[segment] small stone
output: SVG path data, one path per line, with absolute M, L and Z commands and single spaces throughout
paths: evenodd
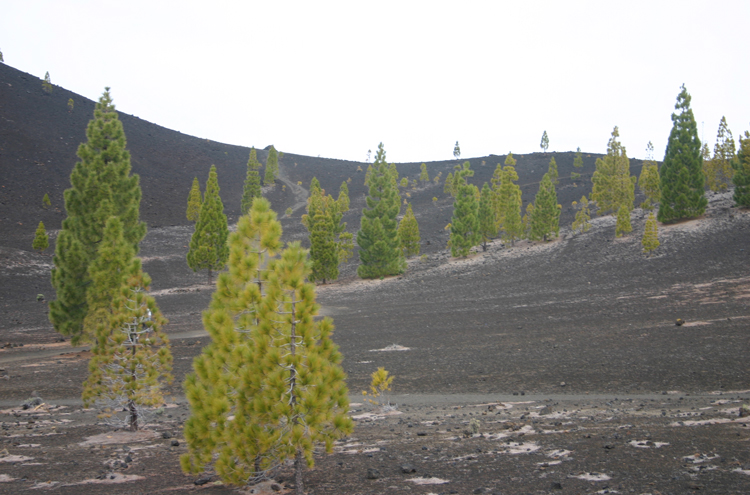
M 201 486 L 207 484 L 209 481 L 210 483 L 211 477 L 209 476 L 205 477 L 202 477 L 194 481 L 194 485 Z
M 565 387 L 566 385 L 566 381 L 565 383 L 564 381 L 560 383 L 561 388 L 562 387 Z
M 401 464 L 400 468 L 403 473 L 412 473 L 416 472 L 416 468 L 412 465 L 407 463 L 408 464 Z
M 273 491 L 278 492 L 281 490 L 281 486 L 277 484 L 273 483 L 275 484 L 271 484 L 271 488 Z
M 162 438 L 164 439 L 168 439 L 172 438 L 172 436 L 171 432 L 166 431 L 162 433 Z
M 379 479 L 380 477 L 380 472 L 376 469 L 372 468 L 368 468 L 367 472 L 366 479 Z
M 681 326 L 686 322 L 683 319 L 679 318 L 675 321 L 676 326 Z
M 552 482 L 551 485 L 551 489 L 560 490 L 564 489 L 563 488 L 561 483 L 557 482 Z
M 180 445 L 179 441 L 175 439 L 174 438 L 171 442 L 171 446 L 176 447 Z

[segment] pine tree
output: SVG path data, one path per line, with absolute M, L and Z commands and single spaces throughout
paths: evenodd
M 253 146 L 250 151 L 249 159 L 247 165 L 246 177 L 243 188 L 243 194 L 241 204 L 241 210 L 243 215 L 247 214 L 251 206 L 254 199 L 262 196 L 262 192 L 260 182 L 260 177 L 259 170 L 261 166 L 257 159 L 257 152 Z M 268 167 L 267 165 L 266 174 L 268 173 Z
M 387 164 L 383 144 L 380 142 L 373 167 L 373 174 L 370 180 L 369 194 L 366 199 L 367 207 L 363 211 L 360 229 L 357 234 L 357 243 L 360 248 L 359 252 L 360 262 L 357 272 L 361 278 L 374 278 L 403 273 L 406 269 L 406 265 L 401 247 L 396 218 L 400 209 L 400 198 L 393 182 L 393 177 Z
M 457 170 L 453 180 L 458 176 L 457 192 L 454 202 L 454 209 L 451 221 L 450 236 L 451 256 L 456 257 L 464 257 L 468 255 L 471 248 L 480 244 L 481 238 L 478 210 L 478 191 L 475 185 L 469 184 L 465 179 L 474 175 L 467 160 L 464 165 L 462 170 Z
M 74 108 L 74 100 L 71 98 L 69 98 L 67 105 L 69 113 L 73 113 L 72 112 Z
M 4 63 L 4 60 L 3 55 L 1 50 L 0 53 L 0 62 L 3 63 Z
M 208 269 L 208 284 L 212 284 L 212 271 L 220 270 L 225 266 L 229 253 L 227 245 L 228 229 L 227 220 L 219 193 L 219 188 L 216 167 L 212 164 L 206 186 L 206 190 L 198 219 L 190 243 L 190 247 L 187 257 L 187 264 L 194 272 L 203 269 Z
M 443 192 L 449 194 L 453 197 L 453 175 L 450 171 L 447 176 L 444 184 L 444 188 Z
M 456 160 L 460 159 L 461 153 L 460 147 L 458 141 L 456 141 L 453 152 L 453 155 Z
M 590 198 L 597 204 L 600 214 L 618 211 L 620 206 L 624 205 L 630 212 L 633 208 L 635 184 L 636 180 L 635 176 L 630 177 L 630 168 L 626 150 L 618 140 L 619 134 L 618 126 L 615 126 L 608 144 L 607 155 L 596 160 L 596 169 L 592 177 L 593 188 Z
M 337 347 L 330 338 L 333 327 L 331 319 L 316 320 L 319 306 L 315 302 L 314 286 L 305 282 L 311 268 L 306 253 L 297 243 L 292 243 L 279 257 L 281 228 L 266 199 L 260 198 L 254 202 L 250 214 L 241 218 L 237 231 L 230 236 L 231 253 L 228 273 L 222 273 L 209 310 L 204 313 L 204 326 L 213 340 L 194 361 L 194 372 L 188 376 L 184 387 L 193 413 L 184 426 L 189 452 L 181 457 L 183 471 L 199 474 L 210 463 L 225 483 L 243 485 L 291 459 L 295 460 L 295 483 L 297 494 L 304 491 L 302 475 L 305 464 L 313 465 L 313 446 L 322 441 L 330 453 L 334 440 L 351 432 L 353 424 L 348 416 L 348 393 Z
M 650 254 L 654 250 L 659 247 L 660 244 L 658 238 L 658 234 L 656 218 L 654 216 L 653 212 L 650 212 L 645 224 L 645 228 L 642 240 L 642 245 L 645 253 Z
M 661 193 L 660 188 L 660 182 L 658 169 L 658 165 L 653 159 L 653 145 L 649 141 L 647 148 L 646 160 L 644 160 L 641 173 L 638 182 L 639 188 L 646 197 L 645 201 L 641 205 L 642 208 L 652 210 L 659 201 Z
M 42 85 L 43 90 L 48 93 L 52 93 L 53 89 L 53 86 L 52 86 L 49 72 L 46 72 Z
M 572 230 L 579 233 L 583 233 L 587 232 L 590 228 L 590 216 L 589 203 L 585 195 L 583 195 L 579 204 L 579 210 L 576 212 L 575 219 L 572 225 Z
M 505 207 L 505 215 L 503 223 L 501 237 L 507 244 L 509 241 L 512 247 L 515 241 L 523 237 L 524 229 L 521 216 L 521 205 L 522 199 L 520 187 L 511 183 L 513 187 L 513 193 L 509 195 Z
M 701 145 L 697 135 L 697 126 L 690 106 L 691 98 L 683 84 L 674 109 L 680 113 L 672 113 L 673 125 L 668 142 L 663 162 L 660 168 L 661 201 L 657 216 L 657 220 L 663 223 L 681 219 L 697 217 L 704 213 L 707 203 L 704 193 L 704 177 L 700 152 Z
M 492 239 L 496 237 L 498 233 L 493 202 L 494 195 L 488 184 L 485 182 L 482 187 L 478 209 L 479 230 L 481 243 L 483 251 L 486 251 L 487 243 Z
M 520 196 L 520 188 L 513 182 L 518 180 L 518 176 L 514 168 L 516 161 L 510 152 L 506 158 L 504 168 L 498 164 L 491 180 L 492 186 L 492 190 L 494 194 L 493 201 L 494 214 L 498 233 L 502 230 L 505 223 L 506 214 L 510 203 L 517 192 Z
M 420 173 L 419 180 L 425 183 L 429 182 L 430 179 L 428 173 L 427 168 L 425 163 L 422 163 L 420 167 Z
M 50 302 L 50 319 L 56 330 L 63 335 L 72 337 L 73 345 L 92 339 L 94 335 L 83 335 L 83 320 L 87 312 L 86 292 L 91 285 L 87 269 L 97 255 L 97 248 L 102 239 L 106 221 L 112 214 L 122 221 L 124 240 L 137 252 L 139 243 L 146 234 L 146 224 L 139 221 L 139 208 L 141 193 L 138 175 L 130 175 L 130 156 L 126 149 L 126 138 L 107 87 L 95 107 L 94 117 L 89 123 L 86 131 L 87 141 L 79 146 L 77 154 L 81 161 L 77 162 L 70 177 L 72 187 L 64 192 L 64 197 L 67 217 L 63 222 L 56 246 L 52 282 L 57 294 L 57 299 Z
M 372 164 L 369 164 L 365 174 L 365 178 L 364 185 L 367 187 L 371 186 L 370 185 L 370 179 L 372 175 L 373 171 L 373 167 Z
M 580 147 L 578 147 L 575 155 L 573 165 L 576 171 L 571 173 L 571 179 L 574 180 L 580 179 L 581 175 L 579 171 L 583 168 L 583 160 L 582 153 Z
M 735 188 L 733 198 L 738 206 L 746 207 L 750 206 L 750 132 L 746 131 L 744 137 L 740 137 L 740 148 L 737 155 L 737 159 L 733 163 L 734 170 L 733 181 Z
M 266 163 L 266 166 L 264 178 L 264 185 L 270 185 L 274 184 L 279 172 L 278 154 L 275 148 L 271 146 L 268 152 Z
M 713 191 L 725 190 L 732 179 L 733 173 L 732 163 L 736 159 L 735 144 L 732 134 L 728 127 L 725 117 L 722 117 L 720 123 L 717 135 L 717 140 L 715 145 L 713 158 L 703 162 L 704 170 L 708 187 Z
M 541 182 L 535 199 L 529 237 L 532 240 L 542 240 L 547 241 L 550 236 L 559 234 L 559 223 L 560 209 L 558 208 L 556 191 L 549 174 L 545 174 Z
M 51 202 L 48 193 L 45 193 L 42 203 L 43 203 L 43 207 L 46 209 L 50 207 L 51 206 Z
M 398 231 L 401 242 L 401 247 L 406 257 L 418 255 L 420 251 L 420 245 L 421 239 L 417 220 L 412 209 L 411 203 L 409 203 L 403 218 L 400 220 Z
M 188 220 L 195 223 L 198 220 L 202 201 L 200 186 L 196 176 L 193 181 L 191 189 L 189 193 L 186 215 Z
M 531 238 L 531 230 L 532 222 L 534 211 L 534 204 L 530 202 L 527 205 L 525 213 L 522 219 L 523 233 L 523 238 Z
M 323 285 L 328 280 L 334 280 L 338 278 L 339 271 L 338 268 L 339 261 L 338 256 L 338 251 L 334 234 L 334 228 L 331 215 L 323 208 L 319 208 L 316 213 L 313 219 L 313 229 L 310 233 L 310 257 L 312 264 L 310 276 L 311 281 L 322 281 Z
M 162 385 L 172 381 L 171 371 L 172 359 L 167 336 L 161 329 L 168 322 L 162 315 L 153 297 L 147 294 L 151 281 L 149 276 L 142 271 L 140 259 L 135 258 L 130 260 L 122 285 L 113 300 L 108 318 L 100 322 L 97 329 L 97 339 L 92 349 L 92 358 L 89 364 L 90 375 L 83 385 L 83 401 L 86 407 L 97 406 L 105 417 L 110 417 L 120 411 L 127 411 L 126 423 L 131 431 L 139 430 L 139 419 L 143 416 L 145 407 L 154 407 L 163 403 Z
M 349 208 L 348 188 L 345 181 L 341 184 L 338 199 L 334 201 L 332 195 L 325 195 L 319 184 L 318 180 L 314 177 L 311 182 L 306 214 L 302 215 L 302 222 L 309 232 L 311 246 L 310 255 L 312 262 L 312 270 L 311 281 L 317 281 L 336 280 L 339 272 L 338 267 L 340 263 L 345 262 L 351 257 L 353 249 L 353 235 L 346 231 L 346 222 L 342 222 L 343 215 Z
M 620 237 L 624 234 L 626 234 L 632 231 L 632 228 L 630 220 L 630 213 L 625 205 L 621 205 L 619 209 L 617 214 L 616 227 L 616 237 Z
M 541 140 L 540 145 L 540 147 L 545 154 L 549 146 L 549 139 L 546 130 L 544 130 Z
M 399 175 L 396 164 L 392 162 L 389 166 L 389 172 L 392 184 L 394 188 L 397 192 L 398 194 L 399 179 Z M 407 182 L 408 184 L 408 179 Z
M 49 247 L 49 237 L 46 232 L 44 224 L 40 221 L 37 230 L 36 228 L 35 236 L 32 243 L 32 248 L 39 251 L 41 253 Z
M 556 186 L 559 184 L 558 171 L 557 165 L 554 156 L 552 156 L 550 161 L 548 169 L 548 173 L 553 184 Z

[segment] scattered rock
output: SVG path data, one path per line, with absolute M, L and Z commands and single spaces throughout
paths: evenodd
M 171 442 L 171 446 L 176 447 L 180 445 L 179 441 L 175 439 L 174 438 Z
M 166 431 L 162 433 L 162 438 L 164 439 L 168 439 L 172 438 L 172 433 L 167 431 Z
M 676 326 L 681 326 L 686 322 L 683 319 L 679 318 L 675 321 Z
M 372 468 L 368 468 L 367 472 L 366 479 L 378 479 L 381 477 L 380 472 L 376 469 Z
M 557 482 L 552 482 L 551 485 L 551 489 L 558 490 L 562 490 L 563 488 L 561 483 Z
M 211 480 L 211 476 L 204 476 L 194 481 L 194 485 L 201 486 L 206 484 L 210 482 Z
M 416 473 L 416 468 L 412 465 L 407 463 L 401 465 L 400 468 L 403 473 Z

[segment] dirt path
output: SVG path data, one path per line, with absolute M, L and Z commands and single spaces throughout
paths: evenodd
M 305 207 L 307 203 L 307 199 L 309 195 L 309 191 L 300 185 L 290 180 L 283 166 L 279 165 L 279 172 L 278 179 L 284 183 L 293 193 L 296 201 L 292 207 L 293 212 Z

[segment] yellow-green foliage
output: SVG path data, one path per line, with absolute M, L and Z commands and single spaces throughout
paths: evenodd
M 619 209 L 617 214 L 616 229 L 616 237 L 620 237 L 624 234 L 626 234 L 632 231 L 632 228 L 630 220 L 630 213 L 625 205 L 621 205 Z
M 70 97 L 67 104 L 69 112 L 72 112 L 74 108 L 74 100 L 71 98 Z
M 387 395 L 390 391 L 394 376 L 389 376 L 389 372 L 383 367 L 379 367 L 376 371 L 371 374 L 372 380 L 370 386 L 370 391 L 363 391 L 362 393 L 369 402 L 380 407 L 390 405 L 387 399 Z
M 51 202 L 48 194 L 46 192 L 44 196 L 42 202 L 45 209 L 50 207 L 51 206 Z
M 46 232 L 44 224 L 41 220 L 36 231 L 34 239 L 32 244 L 32 248 L 39 251 L 41 253 L 49 247 L 49 237 Z
M 660 243 L 658 239 L 658 230 L 656 218 L 654 216 L 653 212 L 651 212 L 646 220 L 644 234 L 642 240 L 642 245 L 645 253 L 649 254 L 657 248 L 659 247 Z
M 404 216 L 399 224 L 398 231 L 401 243 L 401 246 L 404 251 L 405 256 L 409 256 L 418 255 L 420 251 L 420 243 L 421 239 L 417 220 L 413 212 L 411 203 L 409 203 Z
M 49 72 L 46 72 L 44 79 L 42 83 L 42 87 L 45 92 L 50 93 L 53 91 L 53 86 L 52 86 L 50 77 Z
M 188 220 L 193 222 L 197 222 L 199 215 L 202 201 L 199 182 L 196 176 L 193 181 L 191 189 L 189 193 L 187 209 L 186 215 Z
M 319 321 L 314 286 L 306 281 L 311 269 L 306 250 L 294 242 L 281 253 L 281 227 L 267 199 L 256 198 L 248 215 L 241 217 L 236 230 L 229 238 L 230 256 L 227 272 L 221 273 L 209 309 L 203 314 L 203 323 L 212 341 L 194 361 L 194 371 L 186 378 L 185 389 L 192 413 L 183 430 L 189 451 L 180 458 L 185 472 L 201 473 L 210 463 L 224 482 L 241 486 L 293 458 L 298 471 L 313 464 L 313 446 L 322 442 L 330 452 L 334 441 L 352 432 L 352 422 L 348 415 L 348 392 L 337 346 L 330 339 L 334 327 L 329 317 Z
M 96 405 L 100 409 L 102 417 L 110 417 L 122 411 L 128 412 L 126 422 L 132 431 L 137 430 L 144 407 L 154 407 L 163 404 L 162 384 L 171 382 L 172 357 L 170 352 L 168 338 L 161 328 L 168 322 L 161 313 L 154 298 L 146 293 L 151 282 L 150 277 L 142 272 L 140 259 L 133 259 L 127 278 L 111 305 L 108 318 L 100 321 L 89 367 L 90 375 L 83 385 L 83 401 L 86 406 Z
M 725 190 L 731 182 L 734 172 L 732 164 L 736 157 L 735 142 L 731 131 L 729 129 L 725 117 L 722 117 L 719 126 L 716 143 L 714 147 L 714 155 L 712 159 L 703 161 L 704 173 L 706 177 L 706 182 L 709 188 L 713 191 Z
M 659 201 L 661 195 L 660 180 L 657 163 L 653 159 L 653 146 L 650 141 L 647 146 L 647 156 L 643 163 L 642 170 L 638 182 L 639 188 L 646 197 L 645 201 L 641 205 L 642 208 L 652 210 Z
M 409 182 L 407 177 L 403 177 L 400 181 L 400 187 L 407 187 Z
M 614 127 L 608 145 L 607 155 L 596 160 L 596 170 L 592 177 L 593 187 L 590 200 L 596 202 L 600 214 L 610 212 L 617 213 L 622 204 L 630 211 L 633 209 L 635 181 L 635 176 L 630 176 L 629 160 L 625 149 L 618 140 L 619 134 L 618 127 Z
M 420 167 L 420 173 L 419 180 L 425 183 L 430 181 L 429 176 L 426 165 L 425 163 L 422 163 Z
M 587 232 L 590 228 L 590 216 L 589 203 L 586 196 L 582 196 L 580 203 L 580 209 L 576 212 L 575 219 L 572 225 L 572 230 L 576 232 L 581 233 Z

